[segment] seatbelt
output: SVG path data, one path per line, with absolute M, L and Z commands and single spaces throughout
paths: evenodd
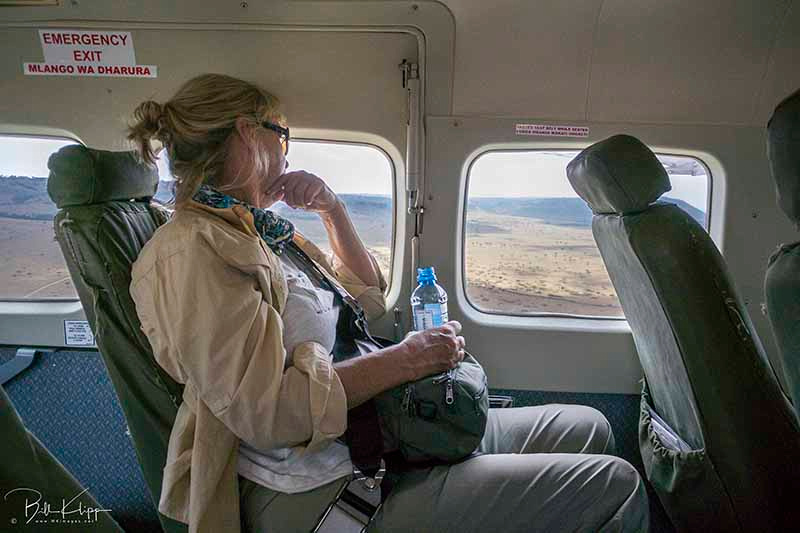
M 384 458 L 383 437 L 374 401 L 370 400 L 348 410 L 347 430 L 344 435 L 353 465 L 353 478 L 337 494 L 313 531 L 322 533 L 324 525 L 337 510 L 341 510 L 359 521 L 365 528 L 385 500 L 391 488 L 391 483 L 385 478 L 386 464 Z M 315 261 L 311 258 L 294 242 L 290 242 L 286 249 L 296 256 L 313 271 L 318 282 L 328 288 L 354 316 L 349 333 L 356 348 L 361 353 L 381 348 L 382 344 L 370 334 L 363 308 L 342 286 L 330 280 Z

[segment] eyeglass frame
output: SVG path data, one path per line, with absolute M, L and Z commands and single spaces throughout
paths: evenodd
M 281 126 L 272 122 L 266 121 L 261 122 L 261 126 L 265 128 L 275 132 L 279 134 L 281 143 L 284 147 L 284 155 L 288 155 L 289 148 L 290 132 L 289 128 Z

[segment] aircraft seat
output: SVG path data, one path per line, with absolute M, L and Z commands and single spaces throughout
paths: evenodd
M 170 433 L 182 396 L 182 387 L 157 365 L 148 341 L 142 332 L 129 291 L 131 266 L 144 245 L 159 225 L 166 221 L 166 213 L 149 201 L 156 192 L 158 177 L 155 169 L 139 163 L 133 152 L 111 152 L 90 149 L 82 146 L 67 146 L 52 155 L 49 161 L 48 193 L 59 209 L 54 221 L 55 232 L 71 276 L 124 413 L 144 477 L 156 508 L 160 497 L 162 478 Z M 186 532 L 186 525 L 158 514 L 162 527 L 169 533 Z
M 800 241 L 789 244 L 784 244 L 770 257 L 765 280 L 765 290 L 768 315 L 778 347 L 786 381 L 797 412 L 800 417 Z M 778 205 L 795 225 L 800 229 L 800 91 L 797 91 L 778 105 L 767 127 L 767 149 L 771 172 L 776 188 Z
M 678 531 L 786 531 L 795 529 L 800 521 L 800 508 L 795 501 L 800 489 L 800 425 L 771 368 L 745 308 L 738 297 L 724 261 L 707 232 L 686 213 L 674 205 L 658 202 L 659 196 L 671 188 L 668 175 L 654 154 L 638 139 L 619 134 L 584 149 L 567 167 L 568 180 L 593 211 L 592 231 L 633 334 L 645 378 L 641 403 L 639 441 L 647 476 Z

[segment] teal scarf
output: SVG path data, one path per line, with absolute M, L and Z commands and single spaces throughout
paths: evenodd
M 223 193 L 204 183 L 192 199 L 211 208 L 226 209 L 238 204 L 249 210 L 253 216 L 256 229 L 261 237 L 270 248 L 278 255 L 282 254 L 287 243 L 292 241 L 294 233 L 294 225 L 288 220 L 267 209 L 255 207 Z

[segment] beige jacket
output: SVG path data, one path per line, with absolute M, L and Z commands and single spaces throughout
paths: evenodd
M 260 450 L 288 447 L 316 450 L 343 434 L 346 428 L 346 395 L 327 352 L 317 342 L 302 343 L 293 352 L 293 366 L 283 369 L 286 356 L 283 346 L 281 314 L 287 299 L 287 287 L 278 258 L 256 233 L 251 214 L 245 208 L 215 209 L 193 202 L 177 211 L 171 220 L 156 231 L 133 266 L 131 292 L 143 330 L 152 346 L 156 361 L 177 381 L 186 385 L 170 438 L 159 506 L 160 513 L 189 525 L 189 532 L 240 532 L 237 463 L 239 439 Z M 335 256 L 328 258 L 310 242 L 296 234 L 295 241 L 327 274 L 360 301 L 369 319 L 385 312 L 384 290 L 387 285 L 381 276 L 379 286 L 367 286 Z

